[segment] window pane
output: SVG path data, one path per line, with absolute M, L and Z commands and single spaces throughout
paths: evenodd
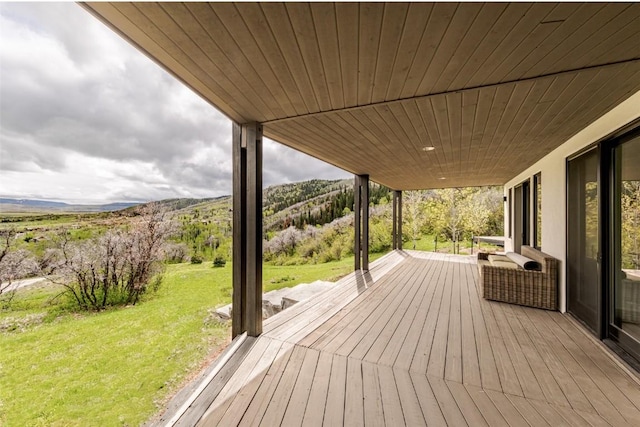
M 541 175 L 540 173 L 534 176 L 534 192 L 535 214 L 535 240 L 534 244 L 536 248 L 540 249 L 542 246 L 542 192 Z
M 616 233 L 620 237 L 614 241 L 620 246 L 615 248 L 617 256 L 616 264 L 615 305 L 615 324 L 637 340 L 640 340 L 640 167 L 640 138 L 636 138 L 622 145 L 616 149 L 616 180 L 617 228 Z
M 568 310 L 582 320 L 595 332 L 598 327 L 598 292 L 599 288 L 597 255 L 599 250 L 598 235 L 599 214 L 598 195 L 598 167 L 599 157 L 598 150 L 592 150 L 574 159 L 570 160 L 568 164 L 568 212 L 567 272 L 568 304 Z
M 512 206 L 512 191 L 511 187 L 508 191 L 508 237 L 511 238 L 512 236 L 513 213 Z

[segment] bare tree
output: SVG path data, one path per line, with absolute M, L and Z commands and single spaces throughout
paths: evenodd
M 188 259 L 189 249 L 187 245 L 183 243 L 166 243 L 164 250 L 165 256 L 165 260 L 170 263 L 179 263 L 183 262 Z
M 286 254 L 287 255 L 293 255 L 297 246 L 303 238 L 303 233 L 293 226 L 290 226 L 275 235 L 272 239 L 265 243 L 264 247 L 264 251 L 276 255 Z
M 23 249 L 16 249 L 15 244 L 16 233 L 15 229 L 0 230 L 0 296 L 4 303 L 10 302 L 15 294 L 16 287 L 14 285 L 15 280 L 27 277 L 33 274 L 37 269 L 37 264 L 31 253 Z
M 163 266 L 162 261 L 164 257 L 163 248 L 166 239 L 174 229 L 173 224 L 166 220 L 164 212 L 154 203 L 141 210 L 128 229 L 111 229 L 99 238 L 77 243 L 70 242 L 67 232 L 61 235 L 58 247 L 57 263 L 53 268 L 58 275 L 61 283 L 83 309 L 101 310 L 110 305 L 125 304 L 136 304 L 142 294 L 147 291 L 153 278 L 158 285 Z

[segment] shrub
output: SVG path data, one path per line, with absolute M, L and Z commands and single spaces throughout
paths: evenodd
M 188 250 L 187 246 L 183 243 L 170 243 L 165 246 L 164 252 L 165 254 L 165 260 L 169 263 L 181 263 L 188 259 Z
M 193 255 L 190 260 L 191 264 L 202 264 L 203 260 L 203 259 L 201 256 L 197 255 Z
M 16 231 L 12 229 L 0 230 L 0 304 L 7 307 L 15 294 L 15 287 L 12 286 L 13 281 L 32 275 L 37 269 L 37 263 L 31 254 L 27 251 L 23 249 L 16 249 L 15 244 Z
M 97 238 L 75 243 L 71 243 L 69 233 L 62 233 L 53 270 L 58 276 L 57 281 L 64 286 L 81 308 L 87 310 L 102 310 L 108 306 L 126 304 L 136 304 L 142 295 L 150 289 L 157 289 L 163 267 L 162 263 L 164 242 L 173 229 L 173 224 L 164 220 L 164 212 L 155 205 L 150 205 L 142 211 L 137 221 L 128 230 L 116 229 L 108 230 L 105 234 Z
M 226 260 L 223 256 L 219 255 L 218 255 L 214 258 L 213 263 L 213 267 L 216 268 L 224 267 L 226 264 Z

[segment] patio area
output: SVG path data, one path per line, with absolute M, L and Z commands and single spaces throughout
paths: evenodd
M 215 376 L 198 390 L 181 410 L 167 413 L 160 421 L 184 425 L 389 425 L 577 425 L 638 425 L 640 421 L 640 382 L 566 314 L 483 300 L 479 293 L 477 266 L 473 257 L 410 251 L 395 251 L 373 263 L 368 273 L 354 272 L 315 299 L 297 305 L 265 321 L 263 336 L 244 338 Z

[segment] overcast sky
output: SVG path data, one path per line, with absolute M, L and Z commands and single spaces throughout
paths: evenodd
M 231 122 L 221 114 L 110 30 L 75 3 L 0 3 L 0 197 L 60 200 L 76 203 L 99 203 L 119 201 L 143 201 L 177 197 L 212 197 L 231 193 Z M 264 150 L 264 186 L 314 178 L 337 179 L 351 176 L 332 166 L 265 139 Z

